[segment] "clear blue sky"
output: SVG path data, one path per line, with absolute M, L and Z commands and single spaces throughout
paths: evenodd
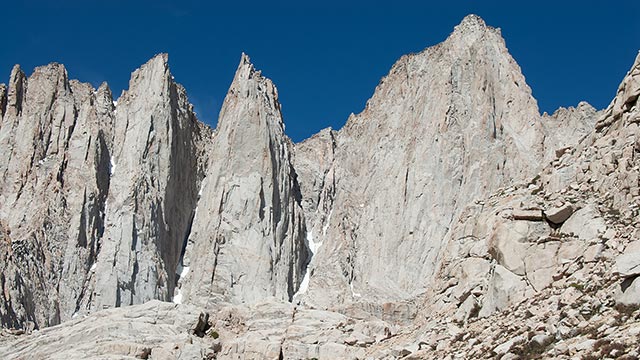
M 168 52 L 173 75 L 185 87 L 202 120 L 214 126 L 220 107 L 243 51 L 249 54 L 257 68 L 273 80 L 278 88 L 288 135 L 297 142 L 328 126 L 340 129 L 351 112 L 359 113 L 379 81 L 401 55 L 421 50 L 444 40 L 465 15 L 476 12 L 490 25 L 500 27 L 511 52 L 522 68 L 542 111 L 553 112 L 558 106 L 572 106 L 585 99 L 597 108 L 605 108 L 615 94 L 618 84 L 631 65 L 640 47 L 640 1 L 499 1 L 481 0 L 428 2 L 395 0 L 380 6 L 374 1 L 232 1 L 219 4 L 215 1 L 145 1 L 15 0 L 2 3 L 3 39 L 0 48 L 0 79 L 6 83 L 13 65 L 18 62 L 29 74 L 34 67 L 55 61 L 65 64 L 71 77 L 97 85 L 107 80 L 117 97 L 127 86 L 130 73 L 158 52 Z

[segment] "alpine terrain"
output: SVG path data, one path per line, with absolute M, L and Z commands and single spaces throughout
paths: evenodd
M 185 90 L 170 73 L 167 54 L 157 55 L 132 73 L 128 89 L 115 99 L 106 82 L 98 88 L 69 78 L 64 65 L 54 63 L 36 68 L 29 76 L 17 64 L 0 90 L 0 350 L 3 359 L 467 359 L 472 358 L 639 359 L 640 351 L 640 56 L 634 61 L 608 108 L 599 111 L 585 102 L 542 116 L 532 93 L 499 32 L 477 16 L 469 14 L 441 44 L 399 58 L 360 113 L 351 115 L 342 129 L 326 129 L 298 144 L 286 137 L 277 88 L 243 53 L 214 130 L 198 120 Z

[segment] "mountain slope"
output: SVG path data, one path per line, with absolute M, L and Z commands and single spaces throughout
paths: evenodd
M 350 117 L 343 130 L 326 129 L 297 145 L 286 137 L 276 88 L 243 54 L 214 132 L 196 120 L 185 91 L 170 75 L 165 54 L 156 56 L 131 75 L 130 87 L 114 105 L 107 85 L 96 90 L 69 78 L 59 63 L 39 68 L 29 77 L 15 66 L 7 89 L 0 85 L 0 261 L 0 313 L 3 326 L 28 332 L 65 322 L 25 337 L 8 330 L 0 332 L 0 351 L 13 359 L 57 353 L 59 357 L 248 358 L 462 358 L 525 357 L 574 358 L 593 353 L 601 357 L 638 356 L 635 337 L 640 331 L 639 229 L 638 99 L 640 94 L 640 55 L 607 110 L 598 112 L 586 103 L 541 116 L 530 90 L 498 31 L 470 14 L 442 44 L 402 57 L 381 82 L 362 113 Z M 131 324 L 116 337 L 95 327 L 97 320 L 112 330 Z
M 323 275 L 310 280 L 309 303 L 324 306 L 335 303 L 336 296 L 341 301 L 394 301 L 408 299 L 426 290 L 434 280 L 435 266 L 442 255 L 444 241 L 453 221 L 468 202 L 488 196 L 502 186 L 535 176 L 545 161 L 545 129 L 535 101 L 518 66 L 509 54 L 498 30 L 487 26 L 479 17 L 471 15 L 465 18 L 445 42 L 418 53 L 401 58 L 382 81 L 363 112 L 353 116 L 337 134 L 335 156 L 330 174 L 336 178 L 332 208 L 321 216 L 326 232 L 312 234 L 322 244 L 315 262 L 314 273 Z M 301 178 L 302 188 L 324 174 L 310 174 L 309 178 Z M 319 197 L 315 191 L 302 196 L 311 199 Z M 558 128 L 570 125 L 559 122 Z

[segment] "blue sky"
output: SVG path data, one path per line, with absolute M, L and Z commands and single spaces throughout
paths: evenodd
M 313 1 L 271 2 L 237 1 L 222 3 L 211 1 L 139 1 L 15 0 L 2 5 L 4 33 L 0 56 L 0 82 L 7 82 L 12 65 L 19 62 L 29 74 L 34 67 L 55 61 L 66 65 L 71 78 L 98 84 L 107 80 L 117 97 L 127 86 L 130 73 L 158 52 L 168 52 L 172 74 L 184 85 L 202 120 L 214 126 L 222 102 L 243 51 L 249 54 L 257 68 L 273 80 L 278 88 L 288 135 L 297 142 L 328 126 L 340 129 L 351 112 L 360 112 L 379 81 L 401 55 L 421 50 L 444 40 L 465 15 L 476 12 L 490 25 L 501 28 L 510 51 L 521 67 L 542 111 L 553 112 L 558 106 L 572 106 L 585 99 L 597 108 L 605 108 L 615 94 L 618 84 L 631 65 L 640 47 L 640 1 L 537 1 L 533 2 L 477 0 L 436 2 L 395 0 L 384 5 L 371 1 Z

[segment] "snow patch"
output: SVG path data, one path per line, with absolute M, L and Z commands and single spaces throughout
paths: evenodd
M 204 187 L 205 182 L 204 179 L 201 183 L 198 194 L 198 198 L 200 198 L 202 195 Z
M 332 207 L 329 213 L 329 214 L 326 219 L 325 224 L 323 227 L 323 237 L 326 236 L 326 233 L 328 229 L 330 222 L 331 217 L 333 212 L 333 207 Z
M 95 270 L 97 267 L 97 263 L 93 263 L 93 264 L 90 269 L 90 271 L 95 271 Z
M 187 267 L 183 267 L 182 264 L 178 264 L 177 268 L 176 269 L 176 275 L 178 275 L 179 279 L 182 279 L 188 274 L 190 267 L 186 266 Z M 176 286 L 175 291 L 175 293 L 172 299 L 172 302 L 176 304 L 181 304 L 182 302 L 182 298 L 183 298 L 180 287 Z
M 350 287 L 352 295 L 352 296 L 356 297 L 360 297 L 363 296 L 359 293 L 355 292 L 353 282 L 350 283 Z
M 116 107 L 117 107 L 118 101 L 116 100 L 113 101 L 113 106 Z
M 189 266 L 183 267 L 181 264 L 177 266 L 176 273 L 181 279 L 185 277 L 189 271 L 190 269 L 190 267 Z
M 176 288 L 176 292 L 172 299 L 172 302 L 176 304 L 181 304 L 182 302 L 182 296 L 180 288 Z
M 310 280 L 311 268 L 310 270 L 311 260 L 307 265 L 305 270 L 305 274 L 299 288 L 294 297 L 298 296 L 299 294 L 303 294 L 307 291 L 309 286 Z M 306 235 L 307 244 L 312 254 L 312 260 L 315 255 L 322 244 L 322 242 L 315 242 L 313 236 L 313 232 L 309 231 Z
M 314 241 L 313 234 L 312 232 L 308 232 L 306 237 L 308 244 L 309 248 L 311 251 L 313 255 L 315 255 L 320 247 L 322 246 L 323 242 L 317 242 L 317 243 Z
M 114 175 L 115 174 L 116 166 L 115 160 L 113 156 L 111 156 L 110 161 L 110 175 Z
M 294 297 L 299 295 L 300 294 L 305 294 L 308 289 L 309 284 L 310 280 L 310 272 L 307 265 L 306 273 L 305 274 L 298 290 L 294 296 Z

